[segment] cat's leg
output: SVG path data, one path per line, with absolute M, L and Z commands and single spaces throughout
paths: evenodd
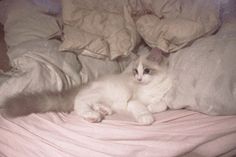
M 138 122 L 144 125 L 149 125 L 153 123 L 154 122 L 154 118 L 152 114 L 148 111 L 147 107 L 143 105 L 143 104 L 138 101 L 134 100 L 132 100 L 128 102 L 128 108 L 127 108 L 129 112 L 131 112 L 135 118 Z
M 147 106 L 148 110 L 152 113 L 157 113 L 162 112 L 167 110 L 168 108 L 167 104 L 165 102 L 161 101 L 161 102 L 151 104 Z
M 94 110 L 98 112 L 102 115 L 104 116 L 111 115 L 113 112 L 111 108 L 110 106 L 109 108 L 109 106 L 102 103 L 96 103 L 98 104 L 94 104 L 92 105 L 93 109 Z
M 80 102 L 77 100 L 76 102 L 75 100 L 74 110 L 76 113 L 84 119 L 90 122 L 99 122 L 101 121 L 103 117 L 102 116 L 99 112 L 93 110 L 88 104 L 84 102 Z

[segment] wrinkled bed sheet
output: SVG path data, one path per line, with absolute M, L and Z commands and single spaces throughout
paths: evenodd
M 50 113 L 38 115 L 34 114 L 27 117 L 23 117 L 12 120 L 0 117 L 0 156 L 12 156 L 23 157 L 27 156 L 42 157 L 93 157 L 135 157 L 148 157 L 195 156 L 206 156 L 210 157 L 217 156 L 231 156 L 236 153 L 236 116 L 226 116 L 212 117 L 194 112 L 182 110 L 178 111 L 170 111 L 157 114 L 155 117 L 157 121 L 151 126 L 141 126 L 127 116 L 119 115 L 114 115 L 105 120 L 101 123 L 90 123 L 81 119 L 75 114 L 60 114 Z

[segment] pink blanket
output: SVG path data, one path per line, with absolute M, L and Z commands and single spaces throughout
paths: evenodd
M 225 116 L 213 117 L 198 113 L 184 110 L 179 110 L 175 111 L 169 111 L 161 113 L 155 115 L 157 121 L 152 126 L 141 126 L 125 115 L 114 115 L 108 118 L 101 123 L 90 123 L 83 120 L 73 113 L 68 115 L 51 113 L 43 114 L 33 114 L 29 116 L 15 119 L 6 119 L 0 116 L 0 156 L 3 157 L 115 157 L 157 157 L 186 156 L 233 156 L 236 152 L 236 116 Z

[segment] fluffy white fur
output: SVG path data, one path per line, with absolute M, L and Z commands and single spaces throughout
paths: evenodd
M 39 93 L 33 93 L 29 94 L 25 93 L 17 95 L 6 100 L 5 105 L 5 115 L 14 117 L 18 116 L 27 115 L 31 113 L 39 113 L 52 111 L 57 112 L 69 112 L 73 110 L 86 120 L 93 122 L 99 122 L 106 116 L 118 111 L 123 110 L 130 112 L 139 123 L 146 125 L 153 123 L 154 119 L 152 113 L 160 112 L 166 110 L 167 106 L 163 100 L 164 95 L 166 94 L 171 87 L 171 80 L 166 71 L 165 66 L 161 66 L 157 62 L 148 60 L 146 55 L 140 57 L 137 61 L 131 63 L 127 70 L 120 74 L 116 74 L 103 77 L 86 85 L 83 87 L 77 87 L 67 91 L 57 92 L 53 92 L 47 91 Z
M 126 110 L 130 112 L 138 122 L 145 125 L 147 124 L 151 124 L 154 120 L 152 113 L 160 112 L 166 110 L 167 106 L 162 99 L 167 92 L 171 87 L 171 81 L 167 74 L 165 69 L 156 63 L 148 60 L 144 57 L 140 57 L 133 65 L 132 71 L 127 72 L 117 75 L 112 75 L 101 78 L 98 80 L 93 82 L 86 88 L 82 90 L 76 95 L 74 105 L 74 110 L 81 116 L 85 119 L 92 122 L 98 122 L 102 120 L 103 116 L 107 115 L 112 114 L 113 111 Z

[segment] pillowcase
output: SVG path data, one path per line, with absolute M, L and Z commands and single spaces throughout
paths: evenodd
M 148 15 L 141 16 L 136 22 L 137 28 L 138 31 L 145 41 L 150 47 L 157 47 L 161 49 L 166 52 L 173 52 L 178 50 L 182 48 L 187 45 L 194 40 L 205 35 L 210 34 L 217 30 L 219 27 L 220 22 L 219 17 L 219 8 L 215 1 L 209 0 L 201 0 L 197 1 L 193 0 L 178 0 L 176 1 L 168 0 L 164 2 L 162 1 L 157 1 L 153 0 L 150 4 L 152 13 Z
M 98 58 L 104 58 L 115 59 L 121 56 L 128 56 L 140 40 L 138 33 L 137 33 L 135 24 L 132 19 L 129 12 L 125 6 L 123 13 L 115 13 L 109 12 L 105 10 L 99 9 L 95 9 L 93 10 L 86 8 L 82 5 L 77 5 L 76 0 L 63 0 L 63 21 L 65 26 L 64 29 L 64 39 L 62 44 L 59 49 L 62 51 L 73 51 L 85 55 Z

